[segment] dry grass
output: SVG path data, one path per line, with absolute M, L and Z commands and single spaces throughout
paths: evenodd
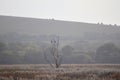
M 55 69 L 51 68 L 47 65 L 34 65 L 30 64 L 32 65 L 0 65 L 0 80 L 120 80 L 120 66 L 119 64 L 113 65 L 115 64 L 79 64 L 81 65 L 75 64 L 63 64 L 59 69 Z

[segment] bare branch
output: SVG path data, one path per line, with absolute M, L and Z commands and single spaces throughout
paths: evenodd
M 51 63 L 46 54 L 45 52 L 44 55 L 45 59 L 50 65 L 50 66 L 54 67 L 55 66 L 57 68 L 59 68 L 61 64 L 61 60 L 62 58 L 60 54 L 59 53 L 59 37 L 56 38 L 51 40 L 51 45 L 50 52 L 53 57 L 54 63 L 54 64 Z
M 46 53 L 44 49 L 43 48 L 44 58 L 50 66 L 54 68 L 54 66 L 50 61 L 48 58 Z

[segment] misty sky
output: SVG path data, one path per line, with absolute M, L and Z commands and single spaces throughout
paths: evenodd
M 46 18 L 49 19 L 53 18 L 59 20 L 67 20 L 74 21 L 95 23 L 102 22 L 106 24 L 120 24 L 120 0 L 0 0 L 0 15 L 20 16 L 25 17 Z

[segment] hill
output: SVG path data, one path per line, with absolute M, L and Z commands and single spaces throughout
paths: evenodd
M 95 24 L 79 22 L 68 21 L 64 21 L 52 19 L 46 19 L 26 18 L 22 17 L 4 16 L 0 16 L 0 64 L 24 64 L 22 63 L 29 64 L 35 64 L 46 63 L 44 57 L 44 48 L 47 54 L 51 53 L 50 52 L 50 41 L 56 36 L 60 36 L 60 47 L 59 52 L 62 56 L 63 62 L 61 63 L 67 63 L 71 64 L 72 63 L 76 64 L 83 63 L 120 63 L 120 26 L 114 25 L 108 25 L 100 23 Z
M 111 25 L 97 24 L 84 23 L 80 22 L 64 21 L 52 19 L 44 19 L 28 18 L 21 17 L 5 16 L 0 16 L 0 33 L 12 32 L 16 32 L 25 34 L 34 35 L 38 35 L 43 34 L 52 35 L 69 36 L 83 36 L 86 32 L 87 34 L 90 33 L 98 32 L 101 33 L 109 33 L 107 34 L 114 33 L 119 33 L 120 31 L 120 27 L 115 25 Z

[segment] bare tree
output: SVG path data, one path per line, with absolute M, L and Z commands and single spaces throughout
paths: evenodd
M 50 54 L 52 57 L 54 61 L 53 63 L 51 62 L 47 54 L 44 52 L 44 56 L 45 60 L 49 63 L 51 67 L 59 68 L 61 64 L 61 60 L 62 58 L 60 54 L 59 53 L 59 37 L 57 37 L 51 40 Z

